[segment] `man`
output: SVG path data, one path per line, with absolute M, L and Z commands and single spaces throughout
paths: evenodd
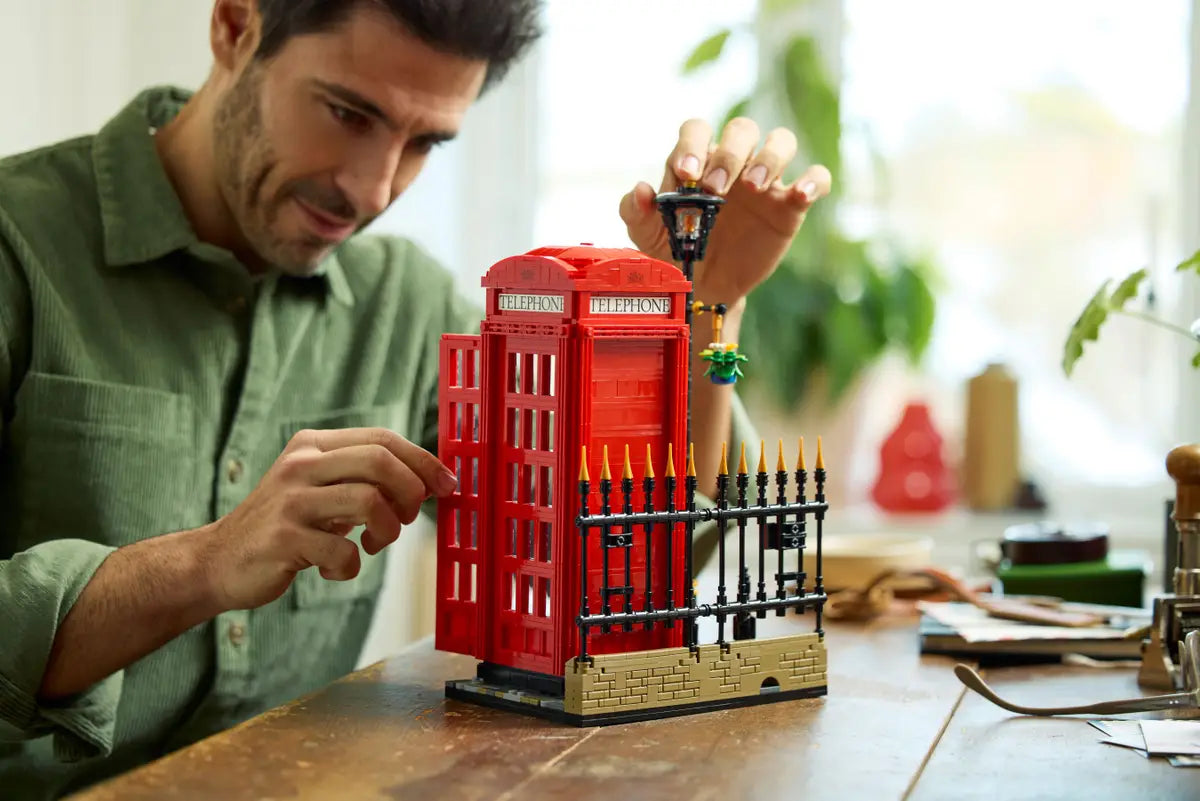
M 172 88 L 147 90 L 94 135 L 0 162 L 0 500 L 5 512 L 0 551 L 0 789 L 23 798 L 52 797 L 129 768 L 320 686 L 351 670 L 362 645 L 382 580 L 380 553 L 414 519 L 422 503 L 453 491 L 455 477 L 434 457 L 438 336 L 475 328 L 479 314 L 456 297 L 450 276 L 406 241 L 353 235 L 386 209 L 416 176 L 432 146 L 455 136 L 467 107 L 537 38 L 536 0 L 215 0 L 211 23 L 212 73 L 194 96 Z M 688 121 L 667 161 L 664 188 L 690 178 L 729 197 L 696 284 L 698 296 L 730 303 L 724 330 L 735 339 L 745 296 L 775 268 L 810 204 L 829 189 L 828 172 L 814 167 L 790 187 L 777 180 L 796 152 L 794 135 L 777 129 L 761 143 L 754 123 L 738 119 L 715 141 L 704 122 Z M 733 405 L 731 389 L 696 380 L 693 417 L 701 475 L 712 475 Z M 670 258 L 652 187 L 642 182 L 620 201 L 632 243 L 652 256 Z

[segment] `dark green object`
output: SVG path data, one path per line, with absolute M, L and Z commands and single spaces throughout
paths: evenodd
M 1032 565 L 1012 565 L 1007 559 L 1001 562 L 996 572 L 1006 595 L 1035 595 L 1056 597 L 1068 601 L 1114 605 L 1140 608 L 1144 606 L 1144 584 L 1148 569 L 1146 553 L 1139 551 L 1112 550 L 1105 560 L 1060 564 Z

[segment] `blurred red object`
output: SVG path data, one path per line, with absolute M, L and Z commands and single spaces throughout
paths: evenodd
M 919 402 L 912 402 L 907 405 L 897 426 L 883 443 L 880 456 L 880 472 L 872 491 L 872 498 L 879 507 L 889 512 L 933 512 L 943 510 L 954 502 L 956 494 L 952 472 L 946 466 L 943 454 L 943 438 L 934 426 L 927 404 Z

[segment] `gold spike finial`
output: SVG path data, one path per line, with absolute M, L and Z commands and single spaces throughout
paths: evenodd
M 601 480 L 611 480 L 611 475 L 609 466 L 607 445 L 604 445 L 602 452 L 602 465 Z
M 673 478 L 676 476 L 673 464 L 673 443 L 668 443 L 667 465 L 665 471 L 665 476 Z
M 738 471 L 738 475 L 745 475 L 748 473 L 748 469 L 745 452 L 745 442 L 742 440 L 741 447 Z
M 822 437 L 818 435 L 817 444 L 816 469 L 824 470 L 825 466 L 822 449 Z
M 694 461 L 694 443 L 689 443 L 687 469 L 687 476 L 690 478 L 695 478 L 697 474 Z
M 581 463 L 579 477 L 580 482 L 590 481 L 590 479 L 587 467 L 587 451 L 586 446 L 581 446 Z
M 757 472 L 761 474 L 767 472 L 767 468 L 765 460 L 765 440 L 760 440 L 760 457 Z
M 632 480 L 633 476 L 631 467 L 628 444 L 626 444 L 624 448 L 624 461 L 622 473 L 622 480 Z
M 783 443 L 782 437 L 778 442 L 778 449 L 777 472 L 786 472 L 787 468 L 784 456 Z
M 646 451 L 646 456 L 644 468 L 644 478 L 654 478 L 655 476 L 652 464 L 652 453 L 650 444 L 647 442 Z
M 718 475 L 724 476 L 728 476 L 727 455 L 727 447 L 725 442 L 722 442 L 721 457 Z
M 806 469 L 804 454 L 804 439 L 801 435 L 799 438 L 799 453 L 798 457 L 797 470 L 802 471 Z

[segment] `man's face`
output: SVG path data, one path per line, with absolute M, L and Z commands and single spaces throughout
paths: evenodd
M 351 13 L 345 23 L 329 31 L 291 38 L 270 61 L 250 61 L 218 104 L 214 126 L 214 147 L 220 190 L 246 242 L 263 261 L 293 275 L 310 275 L 332 248 L 381 214 L 418 174 L 433 146 L 456 135 L 465 112 L 478 95 L 488 64 L 445 54 L 427 46 L 385 13 L 365 5 Z

